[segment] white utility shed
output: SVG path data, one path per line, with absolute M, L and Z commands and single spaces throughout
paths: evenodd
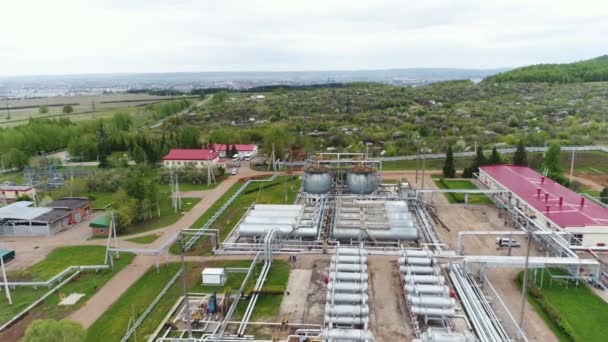
M 224 285 L 227 279 L 227 275 L 224 268 L 205 268 L 202 272 L 202 285 L 215 285 L 219 286 Z

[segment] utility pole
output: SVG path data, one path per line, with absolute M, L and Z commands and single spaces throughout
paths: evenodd
M 573 174 L 574 164 L 575 154 L 575 150 L 572 151 L 571 161 L 570 174 L 569 181 L 572 182 Z
M 186 273 L 185 255 L 184 232 L 180 229 L 179 238 L 181 254 L 180 259 L 181 257 L 181 266 L 184 297 L 186 314 L 188 337 L 189 341 L 193 340 L 192 329 L 192 319 L 190 310 L 188 290 L 187 271 Z
M 524 272 L 522 288 L 521 310 L 520 315 L 519 327 L 523 330 L 523 324 L 525 308 L 527 291 L 528 281 L 528 276 L 529 262 L 531 242 L 532 236 L 528 225 L 526 222 L 527 239 L 528 238 L 526 255 Z
M 5 266 L 4 262 L 4 258 L 1 256 L 0 255 L 0 260 L 2 271 L 5 288 L 6 296 L 10 305 L 12 306 L 12 300 L 9 288 L 7 279 Z
M 424 189 L 425 171 L 425 159 L 423 155 L 422 162 L 422 178 L 421 189 Z

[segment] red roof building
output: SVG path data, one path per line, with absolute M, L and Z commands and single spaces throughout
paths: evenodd
M 209 163 L 215 164 L 219 159 L 219 153 L 209 149 L 172 149 L 163 159 L 163 165 L 166 167 L 182 167 L 188 165 L 193 165 L 197 167 L 201 167 Z
M 527 167 L 511 165 L 493 165 L 489 166 L 481 166 L 478 178 L 482 183 L 492 189 L 508 190 L 511 194 L 511 204 L 517 206 L 531 217 L 535 217 L 539 223 L 551 228 L 565 230 L 575 235 L 576 239 L 581 239 L 586 246 L 602 246 L 608 243 L 608 209 L 594 202 Z

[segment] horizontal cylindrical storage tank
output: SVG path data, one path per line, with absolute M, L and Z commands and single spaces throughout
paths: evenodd
M 337 227 L 333 229 L 332 235 L 334 239 L 341 240 L 360 239 L 385 241 L 390 240 L 413 241 L 418 240 L 418 233 L 416 228 L 409 228 L 377 229 L 370 229 L 364 230 L 357 228 L 339 228 Z
M 325 323 L 330 323 L 338 325 L 363 325 L 367 323 L 368 323 L 369 318 L 368 317 L 356 316 L 333 316 L 325 315 Z
M 367 283 L 361 283 L 345 282 L 339 283 L 341 282 L 329 282 L 328 287 L 328 291 L 334 291 L 334 293 L 340 292 L 347 293 L 365 293 L 367 290 Z
M 459 333 L 451 333 L 440 331 L 430 331 L 428 330 L 421 334 L 419 339 L 413 340 L 416 342 L 476 342 L 477 340 L 473 335 L 467 332 L 463 334 Z
M 334 303 L 359 303 L 363 304 L 367 303 L 368 299 L 368 295 L 364 293 L 363 294 L 345 293 L 333 293 L 333 299 Z M 327 292 L 326 301 L 327 303 L 331 303 L 332 295 L 330 292 Z
M 357 305 L 346 305 L 348 304 L 333 305 L 327 304 L 325 309 L 325 313 L 330 316 L 368 316 L 369 310 L 367 306 Z
M 313 166 L 306 169 L 303 179 L 303 191 L 307 193 L 314 194 L 323 194 L 327 193 L 331 190 L 332 186 L 332 175 L 329 169 L 325 167 L 321 166 Z
M 323 331 L 323 336 L 325 340 L 329 342 L 348 341 L 373 341 L 373 335 L 370 330 L 348 329 L 327 329 Z
M 261 210 L 266 210 L 273 211 L 271 210 L 282 211 L 299 211 L 302 209 L 303 205 L 293 205 L 271 204 L 255 204 L 254 206 L 254 210 L 260 209 Z
M 334 279 L 340 281 L 362 282 L 366 282 L 368 280 L 368 276 L 367 273 L 344 272 L 335 272 L 331 274 L 330 275 L 330 279 Z
M 445 279 L 443 276 L 429 275 L 405 275 L 404 277 L 404 281 L 409 284 L 433 284 L 442 285 L 445 283 Z
M 411 306 L 411 309 L 410 309 L 413 314 L 419 315 L 436 316 L 438 317 L 442 316 L 449 317 L 453 317 L 455 314 L 455 309 L 453 308 L 437 308 L 427 307 Z
M 248 215 L 243 221 L 244 223 L 263 224 L 268 224 L 272 221 L 272 224 L 288 224 L 292 225 L 296 223 L 296 218 L 294 217 L 274 217 L 254 216 Z
M 410 274 L 431 275 L 439 275 L 440 272 L 438 268 L 430 266 L 417 266 L 413 265 L 415 266 L 400 266 L 400 272 L 404 274 Z
M 338 247 L 336 253 L 339 255 L 366 255 L 367 253 L 365 249 L 355 248 Z
M 341 264 L 345 264 L 350 263 L 350 264 L 357 263 L 366 263 L 366 256 L 362 256 L 342 255 L 338 255 L 333 257 L 333 261 L 334 261 Z
M 405 257 L 431 257 L 432 253 L 428 250 L 418 250 L 404 249 L 400 251 L 400 256 Z
M 443 285 L 435 285 L 413 284 L 407 284 L 403 287 L 407 293 L 416 294 L 440 295 L 449 295 L 450 292 L 448 287 Z
M 278 229 L 278 235 L 281 237 L 285 237 L 290 236 L 306 238 L 313 238 L 317 237 L 318 233 L 318 229 L 313 227 L 314 228 L 302 228 L 294 229 L 292 225 L 261 224 L 257 223 L 241 223 L 239 226 L 239 232 L 240 236 L 245 237 L 261 237 L 265 236 L 268 232 L 274 229 Z
M 426 307 L 453 308 L 455 307 L 456 303 L 454 299 L 448 296 L 422 296 L 408 295 L 407 300 L 415 306 Z
M 377 188 L 378 179 L 375 171 L 373 168 L 365 167 L 357 167 L 348 171 L 346 179 L 346 184 L 348 189 L 350 193 L 357 194 L 370 194 L 374 192 Z
M 411 265 L 428 266 L 432 265 L 433 261 L 433 259 L 432 258 L 424 257 L 400 257 L 398 262 L 402 265 Z
M 364 264 L 356 263 L 350 264 L 342 263 L 338 263 L 332 262 L 330 265 L 330 272 L 338 271 L 339 272 L 367 272 L 367 266 Z

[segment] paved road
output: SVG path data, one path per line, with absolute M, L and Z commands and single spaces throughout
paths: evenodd
M 189 113 L 192 109 L 197 108 L 205 104 L 213 98 L 213 94 L 212 94 L 203 100 L 198 102 L 179 112 L 162 119 L 150 125 L 149 124 L 149 128 L 156 128 L 161 126 L 165 120 L 166 120 L 171 117 L 178 117 L 185 114 Z

